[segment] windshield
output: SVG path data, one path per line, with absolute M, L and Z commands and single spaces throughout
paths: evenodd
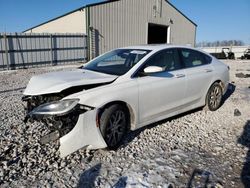
M 127 49 L 118 49 L 112 51 L 97 58 L 84 66 L 84 69 L 100 72 L 108 74 L 117 75 L 122 75 L 129 71 L 133 66 L 137 63 L 145 56 L 150 52 L 149 50 Z

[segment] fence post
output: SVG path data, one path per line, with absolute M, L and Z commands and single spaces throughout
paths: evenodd
M 51 59 L 51 65 L 53 65 L 53 41 L 52 34 L 50 34 L 50 44 L 52 45 L 50 45 Z
M 7 68 L 9 71 L 9 63 L 8 52 L 8 48 L 7 43 L 8 41 L 6 33 L 4 34 L 5 46 L 5 52 L 7 64 Z

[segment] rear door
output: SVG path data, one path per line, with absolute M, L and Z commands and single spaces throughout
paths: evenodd
M 213 60 L 208 56 L 198 51 L 190 49 L 181 48 L 180 50 L 179 48 L 179 54 L 182 61 L 185 66 L 186 75 L 187 89 L 186 94 L 184 98 L 185 104 L 188 106 L 197 103 L 205 94 L 206 96 L 207 90 L 208 88 L 211 83 L 213 75 L 213 66 L 209 63 Z
M 140 123 L 144 123 L 161 117 L 169 113 L 177 111 L 179 107 L 183 104 L 183 97 L 185 96 L 186 84 L 185 72 L 179 59 L 178 53 L 177 49 L 167 49 L 162 51 L 161 51 L 151 57 L 141 68 L 138 72 L 138 78 L 137 76 L 139 91 L 139 119 Z M 155 66 L 162 67 L 165 71 L 144 75 L 143 70 L 149 66 Z

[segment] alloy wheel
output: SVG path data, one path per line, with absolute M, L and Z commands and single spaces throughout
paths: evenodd
M 126 117 L 125 113 L 121 110 L 117 110 L 119 111 L 116 111 L 110 116 L 109 123 L 106 130 L 106 140 L 109 144 L 112 148 L 113 147 L 120 141 L 124 134 L 124 132 L 126 128 Z
M 222 97 L 222 92 L 220 86 L 215 85 L 212 89 L 209 96 L 209 106 L 213 109 L 217 109 L 220 105 Z

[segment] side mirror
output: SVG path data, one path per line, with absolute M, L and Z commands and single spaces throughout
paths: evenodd
M 144 69 L 144 73 L 148 74 L 149 73 L 156 73 L 164 71 L 165 70 L 161 67 L 157 66 L 149 66 Z

